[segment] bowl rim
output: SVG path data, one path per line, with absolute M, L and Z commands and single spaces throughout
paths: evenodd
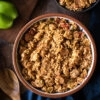
M 78 11 L 74 11 L 64 7 L 65 6 L 61 6 L 58 1 L 59 0 L 55 0 L 55 1 L 58 6 L 66 11 L 66 10 L 71 12 L 74 13 L 84 13 L 93 9 L 100 1 L 100 0 L 96 0 L 96 2 L 92 4 L 90 4 L 92 5 L 87 8 L 83 8 L 85 9 Z
M 92 36 L 88 30 L 81 22 L 74 18 L 70 16 L 64 14 L 56 13 L 48 13 L 50 14 L 45 14 L 37 17 L 28 22 L 23 28 L 22 26 L 22 28 L 19 32 L 16 38 L 14 43 L 12 55 L 13 65 L 16 73 L 19 79 L 23 84 L 26 88 L 37 94 L 45 97 L 54 98 L 58 98 L 68 96 L 75 93 L 84 87 L 90 79 L 94 71 L 96 64 L 97 58 L 97 54 L 95 42 L 93 38 L 92 37 Z M 53 16 L 58 17 L 63 17 L 75 22 L 76 23 L 81 26 L 84 31 L 85 29 L 85 31 L 89 37 L 91 41 L 92 46 L 93 44 L 93 49 L 94 53 L 93 54 L 94 59 L 93 64 L 91 71 L 88 76 L 81 85 L 77 86 L 76 88 L 69 91 L 64 92 L 60 93 L 50 93 L 42 92 L 40 89 L 40 91 L 37 89 L 33 87 L 31 87 L 31 85 L 26 82 L 24 78 L 23 78 L 21 74 L 18 66 L 20 65 L 18 65 L 17 52 L 18 46 L 20 39 L 27 30 L 31 27 L 33 23 L 37 21 L 46 17 L 55 17 Z

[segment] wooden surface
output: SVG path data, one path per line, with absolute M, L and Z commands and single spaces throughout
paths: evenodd
M 0 83 L 0 89 L 1 89 L 3 93 L 2 94 L 4 93 L 5 94 L 9 96 L 10 100 L 20 100 L 20 92 L 19 83 L 17 78 L 15 74 L 12 70 L 5 68 L 7 69 L 4 69 L 0 70 L 0 81 L 3 81 L 1 82 Z M 8 100 L 4 98 L 6 97 L 3 97 L 3 100 L 6 100 Z
M 14 21 L 14 23 L 13 27 L 12 27 L 9 29 L 4 30 L 0 30 L 0 38 L 1 38 L 9 42 L 12 42 L 13 43 L 19 31 L 29 20 L 32 12 L 38 0 L 28 0 L 30 1 L 24 0 L 10 0 L 10 2 L 11 2 L 15 5 L 17 9 L 19 14 L 18 18 Z
M 13 43 L 14 43 L 14 41 L 19 31 L 27 22 L 36 17 L 42 14 L 51 13 L 61 13 L 69 15 L 81 21 L 84 25 L 88 27 L 89 20 L 91 11 L 84 13 L 78 14 L 72 13 L 68 11 L 64 10 L 57 5 L 55 1 L 56 0 L 38 0 L 38 3 L 37 0 L 10 0 L 11 2 L 15 4 L 16 8 L 17 8 L 19 13 L 19 17 L 16 19 L 12 28 L 5 30 L 0 30 L 0 39 L 2 39 L 8 42 Z M 13 46 L 12 45 L 8 46 L 9 45 L 5 46 L 7 45 L 4 46 L 4 44 L 1 44 L 5 47 L 2 48 L 0 47 L 3 52 L 2 53 L 6 59 L 6 65 L 5 63 L 1 64 L 9 68 L 10 67 L 12 67 L 11 69 L 13 69 L 12 60 L 11 58 L 12 48 Z M 21 84 L 20 88 L 21 86 L 21 91 L 25 89 L 22 87 L 24 87 L 21 83 L 20 86 Z M 36 4 L 37 1 L 37 6 Z M 10 49 L 10 54 L 9 52 Z
M 56 0 L 30 0 L 27 3 L 27 0 L 9 0 L 13 3 L 14 3 L 19 13 L 19 17 L 16 19 L 12 28 L 5 30 L 0 30 L 0 38 L 1 38 L 9 42 L 12 42 L 13 43 L 19 31 L 27 22 L 33 18 L 42 14 L 49 13 L 61 13 L 66 14 L 78 19 L 79 20 L 84 24 L 87 26 L 88 26 L 90 12 L 78 14 L 75 14 L 65 10 L 58 6 L 56 2 L 54 1 Z M 35 9 L 34 8 L 36 4 L 37 1 L 38 1 L 38 3 Z

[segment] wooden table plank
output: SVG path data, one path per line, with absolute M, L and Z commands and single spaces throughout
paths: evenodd
M 12 42 L 13 43 L 19 31 L 29 20 L 32 12 L 38 0 L 28 0 L 30 1 L 24 0 L 10 0 L 16 7 L 18 11 L 19 15 L 19 16 L 14 22 L 13 28 L 12 26 L 10 29 L 2 30 L 0 28 L 0 38 L 1 38 L 9 42 Z

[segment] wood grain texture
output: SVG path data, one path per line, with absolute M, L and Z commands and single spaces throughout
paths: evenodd
M 0 38 L 1 38 L 8 41 L 8 42 L 12 42 L 13 43 L 19 31 L 29 20 L 32 12 L 34 8 L 35 7 L 38 0 L 28 0 L 30 1 L 26 0 L 10 0 L 16 7 L 18 11 L 19 15 L 18 17 L 14 22 L 13 28 L 12 26 L 10 29 L 2 30 L 0 30 Z
M 20 94 L 19 83 L 17 78 L 13 71 L 9 69 L 4 69 L 0 70 L 0 89 L 8 96 L 10 96 L 8 97 L 12 99 L 10 100 L 20 100 Z M 5 97 L 4 96 L 4 98 L 5 98 Z

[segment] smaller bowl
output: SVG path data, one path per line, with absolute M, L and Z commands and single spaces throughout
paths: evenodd
M 76 11 L 72 10 L 71 10 L 65 7 L 66 6 L 62 6 L 59 4 L 59 0 L 55 0 L 58 5 L 59 6 L 65 10 L 70 11 L 74 13 L 83 13 L 88 11 L 95 7 L 100 1 L 100 0 L 96 0 L 96 2 L 91 4 L 89 7 L 85 8 L 84 8 L 81 10 L 74 10 Z
M 52 13 L 54 14 L 47 14 L 39 16 L 28 23 L 21 29 L 17 37 L 16 38 L 13 48 L 13 52 L 12 56 L 14 68 L 18 76 L 18 77 L 25 87 L 37 94 L 45 97 L 56 98 L 64 97 L 72 94 L 78 91 L 84 86 L 85 86 L 91 77 L 94 71 L 96 63 L 97 56 L 96 53 L 96 48 L 95 43 L 90 33 L 84 25 L 83 25 L 77 20 L 69 16 L 62 14 Z

